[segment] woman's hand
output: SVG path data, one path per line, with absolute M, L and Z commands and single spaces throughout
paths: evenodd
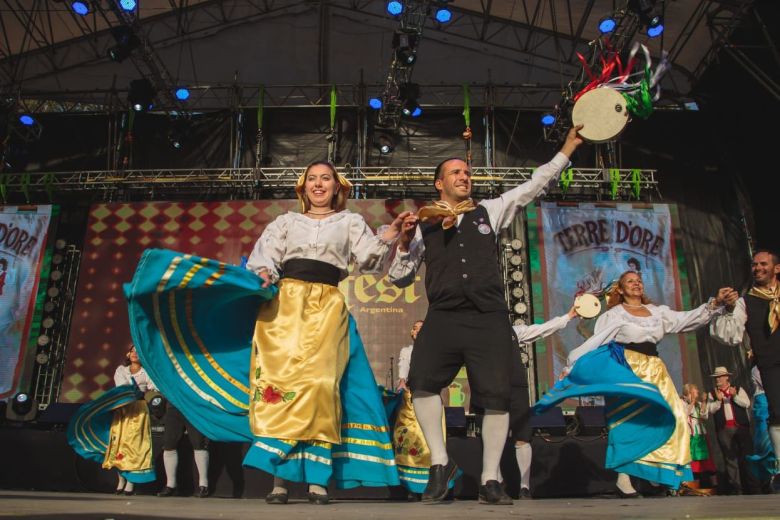
M 718 306 L 733 305 L 739 297 L 737 291 L 730 287 L 724 287 L 719 289 L 715 297 L 715 304 Z
M 398 238 L 403 250 L 408 250 L 408 246 L 413 237 L 417 223 L 417 217 L 412 211 L 405 211 L 398 215 L 383 234 L 382 239 L 386 242 L 390 242 Z
M 271 277 L 269 272 L 267 268 L 262 268 L 258 271 L 257 275 L 265 282 L 262 284 L 262 288 L 266 288 L 272 284 Z

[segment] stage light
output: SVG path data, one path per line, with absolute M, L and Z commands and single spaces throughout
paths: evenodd
M 15 413 L 21 416 L 28 414 L 32 408 L 33 402 L 28 393 L 20 392 L 15 394 L 12 401 L 12 408 Z
M 404 102 L 404 104 L 402 109 L 402 113 L 406 116 L 412 116 L 419 111 L 421 114 L 421 110 L 415 99 L 409 99 Z
M 81 16 L 84 16 L 89 13 L 89 7 L 87 2 L 77 1 L 71 3 L 72 11 Z
M 418 41 L 418 35 L 401 32 L 395 32 L 393 39 L 393 47 L 395 50 L 395 56 L 397 61 L 406 66 L 410 66 L 414 64 L 416 60 L 416 49 Z
M 18 117 L 20 118 L 19 119 L 20 123 L 26 126 L 30 126 L 34 125 L 35 121 L 35 119 L 31 116 L 27 114 L 23 114 Z
M 108 49 L 108 55 L 111 60 L 117 62 L 121 62 L 131 55 L 133 49 L 134 49 L 140 45 L 140 41 L 131 28 L 126 26 L 119 26 L 111 29 L 112 34 L 117 44 Z
M 651 27 L 649 26 L 647 30 L 647 34 L 650 38 L 654 38 L 659 36 L 663 33 L 664 29 L 664 27 L 662 23 L 658 23 L 657 25 Z
M 404 7 L 403 2 L 395 0 L 387 1 L 386 8 L 387 12 L 392 16 L 398 16 L 403 13 Z
M 137 5 L 137 1 L 135 0 L 120 0 L 119 4 L 120 4 L 121 8 L 126 11 L 132 11 L 136 9 Z
M 452 13 L 449 9 L 445 8 L 439 8 L 435 14 L 435 19 L 440 23 L 447 23 L 451 21 L 452 17 Z
M 383 104 L 382 103 L 381 99 L 377 98 L 370 98 L 369 101 L 369 106 L 373 109 L 377 110 L 381 109 Z
M 175 92 L 175 94 L 176 98 L 183 101 L 188 99 L 190 97 L 190 93 L 188 89 L 186 88 L 178 88 Z
M 375 147 L 379 150 L 380 154 L 385 155 L 389 154 L 393 152 L 395 148 L 395 144 L 393 139 L 389 135 L 380 133 L 375 135 L 374 142 Z
M 172 147 L 177 150 L 182 149 L 185 145 L 189 135 L 189 122 L 185 119 L 177 119 L 171 122 L 171 127 L 168 133 L 168 140 Z
M 551 126 L 555 123 L 556 119 L 554 115 L 549 113 L 547 113 L 542 115 L 541 121 L 544 126 Z
M 611 16 L 606 16 L 599 21 L 599 26 L 598 26 L 600 33 L 605 34 L 612 32 L 615 28 L 617 24 L 615 19 Z
M 153 103 L 156 92 L 153 86 L 149 80 L 144 78 L 145 79 L 133 80 L 130 84 L 130 89 L 128 93 L 128 102 L 133 110 L 139 112 L 153 109 Z
M 411 117 L 418 117 L 422 114 L 422 110 L 421 107 L 417 106 L 411 114 Z

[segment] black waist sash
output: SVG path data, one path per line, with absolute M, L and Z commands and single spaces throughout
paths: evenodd
M 282 267 L 282 278 L 290 278 L 313 283 L 321 283 L 337 287 L 339 283 L 341 274 L 339 269 L 331 264 L 317 260 L 307 259 L 291 259 L 284 263 Z
M 641 343 L 627 343 L 623 345 L 625 349 L 631 350 L 645 355 L 658 357 L 659 355 L 656 344 L 651 342 L 645 342 Z

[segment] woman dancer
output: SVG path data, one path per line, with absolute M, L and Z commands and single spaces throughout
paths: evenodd
M 252 440 L 243 464 L 267 471 L 276 477 L 267 501 L 276 505 L 288 502 L 287 481 L 307 482 L 310 503 L 328 504 L 327 485 L 332 477 L 339 487 L 398 484 L 398 478 L 380 396 L 354 322 L 337 287 L 352 265 L 360 273 L 380 273 L 385 268 L 391 248 L 409 212 L 400 214 L 380 235 L 375 235 L 361 216 L 345 209 L 351 186 L 329 162 L 314 162 L 299 179 L 296 189 L 303 211 L 280 215 L 264 229 L 247 263 L 248 272 L 208 260 L 156 251 L 146 253 L 128 290 L 133 333 L 150 339 L 141 356 L 155 359 L 163 394 L 201 431 L 214 440 Z M 161 292 L 173 317 L 159 316 L 166 306 L 154 301 Z M 167 288 L 190 289 L 192 302 L 187 306 L 187 297 Z M 251 367 L 242 366 L 239 360 L 251 350 Z M 182 322 L 187 324 L 191 332 L 176 334 Z M 244 322 L 250 316 L 253 330 Z
M 581 346 L 570 353 L 568 374 L 551 389 L 536 405 L 536 411 L 540 412 L 568 398 L 589 395 L 607 395 L 607 419 L 610 428 L 606 467 L 618 471 L 617 492 L 620 497 L 631 498 L 639 496 L 630 481 L 629 474 L 665 485 L 675 491 L 683 481 L 692 480 L 690 446 L 686 412 L 656 346 L 665 335 L 692 331 L 708 323 L 720 310 L 733 289 L 721 288 L 717 297 L 695 309 L 685 312 L 672 311 L 668 306 L 653 305 L 645 294 L 641 274 L 627 270 L 607 295 L 608 310 L 597 321 L 594 335 Z

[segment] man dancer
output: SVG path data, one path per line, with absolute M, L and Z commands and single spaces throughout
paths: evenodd
M 406 347 L 402 348 L 399 354 L 398 369 L 399 379 L 397 385 L 397 390 L 408 390 L 407 381 L 410 368 L 412 351 L 413 353 L 414 344 L 412 343 Z M 416 320 L 411 328 L 410 335 L 414 343 L 424 321 L 423 320 Z
M 469 165 L 459 159 L 444 160 L 435 170 L 434 186 L 441 195 L 434 207 L 422 208 L 419 214 L 422 224 L 416 227 L 416 216 L 407 218 L 389 274 L 391 281 L 399 287 L 410 285 L 423 257 L 426 264 L 426 290 L 429 306 L 424 324 L 415 342 L 408 384 L 412 392 L 415 412 L 433 458 L 428 484 L 422 498 L 426 502 L 443 500 L 447 494 L 449 481 L 456 474 L 457 466 L 447 455 L 441 423 L 443 408 L 439 394 L 453 379 L 463 364 L 467 367 L 473 406 L 486 409 L 482 429 L 483 461 L 479 498 L 481 503 L 507 505 L 512 503 L 498 482 L 498 469 L 509 426 L 510 383 L 513 349 L 512 333 L 497 256 L 497 232 L 509 226 L 520 209 L 532 201 L 567 165 L 572 154 L 583 141 L 577 133 L 582 127 L 570 129 L 561 151 L 548 163 L 539 167 L 530 180 L 496 198 L 475 205 L 471 199 L 472 186 Z M 441 221 L 424 220 L 430 213 L 442 217 Z
M 744 297 L 739 297 L 735 291 L 724 300 L 732 311 L 715 318 L 710 327 L 710 333 L 717 340 L 728 345 L 737 346 L 742 342 L 744 334 L 748 335 L 755 362 L 760 374 L 769 408 L 769 435 L 776 455 L 780 457 L 780 334 L 776 333 L 780 323 L 780 285 L 777 278 L 780 273 L 780 259 L 776 253 L 768 250 L 759 250 L 753 255 L 752 262 L 753 285 Z M 780 459 L 775 463 L 780 470 Z

